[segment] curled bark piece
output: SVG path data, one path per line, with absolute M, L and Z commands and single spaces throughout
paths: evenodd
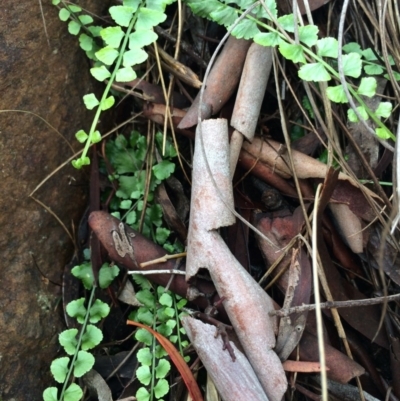
M 250 400 L 269 401 L 249 362 L 243 353 L 231 341 L 231 345 L 234 350 L 237 360 L 233 362 L 228 352 L 223 350 L 221 340 L 215 337 L 215 327 L 212 326 L 190 317 L 183 317 L 182 323 L 191 342 L 207 370 L 224 401 L 246 401 Z
M 231 96 L 236 88 L 240 77 L 247 52 L 251 42 L 241 39 L 237 39 L 232 36 L 230 36 L 215 64 L 213 67 L 208 79 L 205 84 L 206 86 L 203 97 L 203 104 L 200 105 L 201 111 L 201 117 L 205 119 L 218 112 L 224 105 Z M 183 129 L 189 128 L 197 124 L 199 109 L 199 95 L 198 95 L 187 113 L 178 126 L 178 128 Z
M 239 263 L 232 254 L 216 230 L 216 229 L 233 221 L 232 216 L 226 205 L 232 197 L 232 189 L 231 185 L 221 190 L 225 183 L 231 183 L 229 179 L 227 126 L 223 127 L 221 122 L 206 121 L 201 123 L 201 133 L 196 134 L 195 151 L 193 165 L 193 181 L 187 255 L 187 278 L 192 277 L 201 268 L 208 269 L 220 297 L 225 299 L 224 305 L 232 324 L 249 360 L 259 379 L 270 401 L 280 401 L 287 388 L 286 377 L 279 359 L 273 349 L 275 342 L 276 321 L 268 316 L 268 312 L 274 309 L 272 301 L 268 295 Z M 209 163 L 210 169 L 206 168 L 205 156 Z M 221 164 L 222 160 L 227 164 L 224 168 Z
M 243 141 L 243 136 L 251 142 L 253 140 L 258 118 L 270 73 L 272 64 L 272 48 L 263 46 L 253 43 L 249 48 L 243 70 L 231 120 L 231 125 L 235 130 L 231 137 L 230 148 L 230 163 L 231 177 L 233 175 L 239 156 Z
M 253 140 L 258 118 L 270 73 L 272 64 L 272 51 L 271 47 L 266 47 L 253 43 L 248 50 L 245 63 L 242 74 L 238 92 L 231 120 L 231 126 L 241 133 L 251 142 Z
M 201 222 L 201 228 L 207 231 L 234 224 L 235 218 L 231 212 L 234 207 L 233 193 L 231 184 L 229 166 L 228 127 L 226 119 L 215 119 L 202 122 L 201 129 L 198 127 L 196 131 L 196 139 L 195 143 L 197 155 L 193 160 L 193 178 L 191 212 L 195 208 L 196 214 Z

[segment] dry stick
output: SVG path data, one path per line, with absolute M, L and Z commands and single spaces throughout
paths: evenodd
M 316 303 L 319 307 L 320 303 L 320 295 L 318 278 L 319 276 L 322 284 L 321 276 L 322 271 L 317 256 L 318 251 L 317 248 L 318 241 L 317 236 L 317 228 L 318 226 L 317 215 L 320 199 L 320 195 L 322 188 L 322 184 L 319 184 L 316 191 L 312 227 L 312 261 L 313 281 L 314 295 Z M 328 390 L 326 368 L 325 350 L 321 308 L 316 308 L 317 337 L 319 353 L 319 357 L 321 368 L 321 383 L 322 401 L 328 401 Z
M 391 216 L 390 216 L 392 221 L 391 226 L 391 235 L 394 231 L 396 229 L 398 224 L 400 220 L 400 151 L 399 147 L 400 131 L 400 123 L 398 123 L 397 132 L 397 140 L 395 146 L 395 150 L 393 162 L 393 179 L 394 189 L 393 206 Z
M 374 298 L 358 300 L 342 301 L 331 301 L 320 303 L 319 305 L 315 304 L 310 304 L 292 307 L 287 309 L 282 309 L 270 312 L 271 316 L 275 315 L 279 317 L 286 317 L 294 313 L 301 313 L 301 312 L 314 310 L 318 307 L 322 309 L 343 308 L 364 306 L 380 304 L 385 302 L 389 302 L 393 301 L 400 300 L 400 294 L 394 294 L 394 295 L 378 297 Z
M 138 270 L 133 271 L 129 271 L 126 273 L 133 275 L 133 274 L 144 275 L 150 275 L 157 274 L 155 275 L 162 274 L 168 274 L 175 275 L 173 274 L 182 275 L 186 275 L 186 271 L 182 270 L 172 269 L 168 269 L 162 270 L 155 270 L 137 271 Z
M 171 255 L 167 254 L 164 256 L 150 261 L 144 262 L 139 264 L 140 268 L 142 268 L 155 264 L 167 262 L 167 260 L 171 259 L 175 259 L 179 258 L 184 257 L 186 256 L 186 252 L 182 252 L 182 253 L 173 254 Z

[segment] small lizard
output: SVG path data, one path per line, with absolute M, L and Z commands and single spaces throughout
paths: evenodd
M 136 263 L 135 253 L 131 242 L 129 237 L 133 237 L 136 235 L 132 233 L 128 234 L 125 229 L 124 223 L 120 222 L 118 225 L 118 230 L 112 230 L 112 237 L 114 246 L 119 256 L 123 258 L 128 254 L 132 261 Z

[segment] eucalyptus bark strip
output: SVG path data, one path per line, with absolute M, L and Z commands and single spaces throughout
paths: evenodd
M 272 65 L 272 59 L 273 55 L 272 48 L 263 46 L 253 43 L 250 47 L 247 54 L 242 74 L 231 120 L 231 125 L 235 130 L 232 136 L 230 146 L 230 159 L 231 177 L 233 175 L 239 156 L 243 141 L 243 137 L 252 142 L 257 124 L 261 107 L 269 77 Z
M 270 318 L 267 313 L 274 309 L 272 300 L 268 295 L 239 263 L 229 250 L 216 229 L 234 223 L 233 208 L 233 198 L 229 165 L 228 127 L 225 119 L 203 121 L 197 129 L 193 162 L 193 180 L 186 269 L 188 280 L 196 274 L 201 267 L 208 269 L 220 297 L 224 300 L 223 304 L 248 358 L 270 401 L 281 401 L 287 387 L 286 377 L 281 362 L 273 350 L 275 343 L 276 320 Z

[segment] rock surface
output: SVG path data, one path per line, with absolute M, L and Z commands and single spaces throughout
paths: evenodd
M 51 5 L 51 1 L 42 2 L 49 43 L 46 37 L 39 2 L 17 2 L 13 0 L 4 0 L 1 7 L 0 20 L 0 72 L 1 76 L 0 119 L 0 169 L 1 173 L 0 222 L 0 250 L 1 256 L 0 275 L 0 398 L 5 401 L 40 400 L 44 388 L 53 383 L 49 369 L 51 360 L 56 357 L 59 349 L 57 336 L 64 326 L 61 300 L 61 288 L 45 281 L 36 266 L 52 281 L 60 283 L 64 266 L 72 256 L 73 245 L 67 234 L 53 216 L 29 197 L 30 192 L 51 172 L 73 154 L 66 141 L 71 142 L 76 151 L 81 147 L 74 138 L 74 133 L 79 129 L 89 127 L 91 115 L 83 106 L 82 95 L 93 91 L 88 62 L 76 38 L 67 33 L 67 24 L 59 21 L 57 8 Z M 76 227 L 86 202 L 87 182 L 83 173 L 68 166 L 61 170 L 34 195 L 52 209 L 71 232 L 72 221 Z M 106 3 L 93 0 L 79 2 L 84 7 L 98 14 L 102 13 Z M 9 109 L 29 111 L 42 117 L 62 134 L 64 139 L 35 115 L 18 112 L 2 112 Z M 70 180 L 78 185 L 69 185 Z

